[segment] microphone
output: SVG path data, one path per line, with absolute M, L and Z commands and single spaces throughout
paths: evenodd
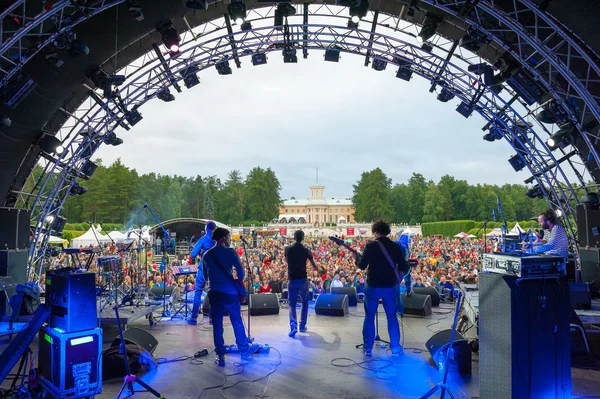
M 495 209 L 496 208 L 492 208 L 492 213 L 494 222 L 498 221 L 497 220 Z
M 249 245 L 245 238 L 241 235 L 240 234 L 240 238 L 243 243 L 248 246 L 249 246 Z

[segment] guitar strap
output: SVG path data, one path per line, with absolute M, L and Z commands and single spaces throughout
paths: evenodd
M 229 273 L 214 254 L 213 251 L 210 250 L 206 252 L 206 255 L 209 255 L 210 257 L 214 262 L 220 269 L 228 278 L 240 296 L 244 296 L 248 293 L 242 291 L 242 286 L 236 282 L 231 273 L 230 271 Z
M 377 240 L 378 243 L 383 253 L 387 259 L 390 265 L 394 271 L 397 278 L 398 283 L 399 285 L 404 277 L 402 272 L 398 272 L 397 267 L 396 269 L 395 264 L 381 241 Z

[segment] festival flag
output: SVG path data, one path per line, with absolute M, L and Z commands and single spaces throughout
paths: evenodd
M 348 236 L 352 236 L 356 233 L 354 233 L 354 228 L 347 228 L 347 234 Z

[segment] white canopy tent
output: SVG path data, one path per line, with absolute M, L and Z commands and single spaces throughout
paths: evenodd
M 88 230 L 88 231 L 81 236 L 73 239 L 71 242 L 71 246 L 76 248 L 85 247 L 91 245 L 95 246 L 98 245 L 98 241 L 102 242 L 103 236 L 97 231 L 96 227 L 92 225 Z M 108 237 L 103 237 L 109 241 Z
M 59 237 L 54 236 L 50 236 L 48 240 L 48 243 L 51 244 L 63 244 L 68 241 L 67 240 Z
M 507 233 L 507 236 L 520 236 L 524 231 L 517 222 L 513 228 Z
M 457 234 L 453 237 L 458 238 L 463 238 L 468 237 L 468 234 L 464 232 L 461 232 Z
M 116 241 L 125 239 L 127 238 L 127 234 L 115 230 L 106 234 L 106 235 L 116 242 Z

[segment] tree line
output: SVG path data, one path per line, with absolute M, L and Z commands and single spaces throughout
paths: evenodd
M 356 208 L 355 213 L 355 220 L 370 221 L 382 219 L 401 224 L 407 223 L 412 224 L 456 220 L 486 220 L 492 216 L 492 208 L 497 208 L 497 199 L 500 198 L 505 217 L 508 221 L 525 220 L 535 217 L 548 206 L 546 199 L 532 199 L 526 196 L 527 186 L 519 184 L 506 184 L 501 186 L 486 184 L 469 185 L 466 180 L 458 180 L 448 175 L 442 176 L 438 183 L 427 179 L 421 174 L 414 172 L 407 182 L 392 184 L 392 180 L 379 168 L 367 172 L 363 172 L 359 181 L 354 185 L 353 202 Z M 498 220 L 502 217 L 497 213 Z
M 280 194 L 280 183 L 274 171 L 269 168 L 254 167 L 245 177 L 239 170 L 232 170 L 224 181 L 215 176 L 199 176 L 191 177 L 162 175 L 153 173 L 139 175 L 135 169 L 128 168 L 118 159 L 109 166 L 102 165 L 102 159 L 93 161 L 99 165 L 90 180 L 79 180 L 80 185 L 87 188 L 88 192 L 84 195 L 70 196 L 65 203 L 63 214 L 69 222 L 75 223 L 91 221 L 95 223 L 117 223 L 127 227 L 142 225 L 155 224 L 155 219 L 144 207 L 145 202 L 155 212 L 161 221 L 184 217 L 213 219 L 229 225 L 256 224 L 277 218 L 279 214 Z

